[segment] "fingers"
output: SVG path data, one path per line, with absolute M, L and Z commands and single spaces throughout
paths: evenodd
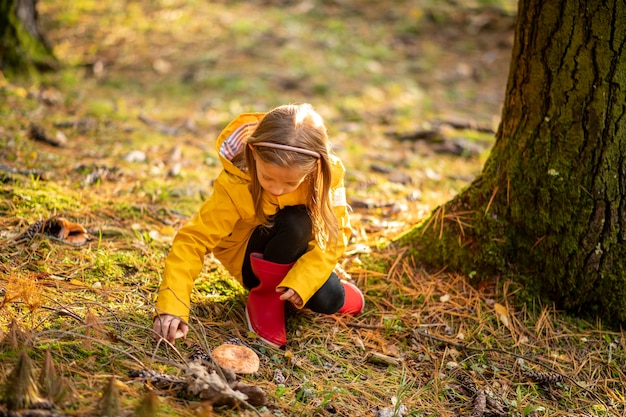
M 169 329 L 175 317 L 168 315 L 160 315 L 155 318 L 153 324 L 153 329 L 154 331 L 153 336 L 156 342 L 157 341 L 162 338 L 169 340 Z
M 293 295 L 294 291 L 290 289 L 284 288 L 286 287 L 280 287 L 275 290 L 278 292 L 282 292 L 281 297 L 280 295 L 279 299 L 284 301 L 289 300 L 289 298 Z
M 187 334 L 189 329 L 188 324 L 183 321 L 179 321 L 178 330 L 176 331 L 175 338 L 179 338 L 186 339 Z
M 298 306 L 302 304 L 302 300 L 300 296 L 292 289 L 284 287 L 279 287 L 278 289 L 277 287 L 277 292 L 282 292 L 282 295 L 280 296 L 280 300 L 288 301 L 292 303 L 293 304 Z
M 178 327 L 180 322 L 178 319 L 172 319 L 169 323 L 169 325 L 166 330 L 168 330 L 163 332 L 163 335 L 164 333 L 166 339 L 171 343 L 173 343 L 176 338 L 177 332 L 179 331 Z
M 176 338 L 185 338 L 188 332 L 188 325 L 177 317 L 171 315 L 163 314 L 155 317 L 153 325 L 153 336 L 156 341 L 162 338 L 166 339 L 172 344 Z
M 296 293 L 294 293 L 294 296 L 291 301 L 294 305 L 299 307 L 300 306 L 304 303 L 303 302 L 300 296 Z

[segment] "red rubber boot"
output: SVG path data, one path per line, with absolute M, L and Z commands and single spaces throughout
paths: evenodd
M 281 347 L 286 344 L 285 313 L 285 301 L 279 299 L 281 294 L 276 292 L 276 288 L 291 268 L 295 262 L 288 264 L 279 264 L 264 260 L 262 253 L 252 253 L 250 257 L 252 270 L 261 283 L 250 290 L 246 307 L 246 315 L 250 331 L 254 332 L 265 342 L 276 347 Z
M 344 304 L 337 313 L 341 314 L 345 314 L 353 316 L 358 316 L 362 312 L 364 308 L 365 302 L 363 294 L 356 285 L 346 281 L 340 281 L 343 285 L 345 292 L 345 300 Z

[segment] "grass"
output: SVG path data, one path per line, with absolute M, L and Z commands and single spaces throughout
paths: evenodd
M 175 0 L 131 3 L 114 1 L 45 2 L 40 5 L 46 31 L 65 67 L 57 73 L 43 75 L 38 81 L 0 79 L 0 165 L 0 189 L 0 383 L 6 384 L 24 349 L 32 360 L 35 374 L 41 372 L 48 352 L 68 391 L 56 406 L 67 416 L 101 415 L 102 396 L 114 376 L 122 415 L 140 415 L 134 409 L 153 392 L 159 393 L 157 415 L 326 416 L 448 416 L 481 412 L 479 397 L 486 395 L 482 415 L 625 415 L 625 335 L 561 313 L 548 305 L 517 303 L 523 289 L 489 276 L 479 288 L 470 287 L 462 275 L 425 269 L 403 257 L 403 250 L 389 250 L 385 244 L 456 194 L 479 173 L 489 148 L 477 155 L 455 156 L 437 153 L 428 141 L 397 141 L 396 136 L 432 130 L 446 138 L 491 143 L 493 135 L 440 123 L 459 119 L 487 126 L 497 125 L 509 56 L 513 2 L 464 2 L 457 6 L 428 1 L 367 2 L 183 2 Z M 245 292 L 209 257 L 192 294 L 194 305 L 189 339 L 174 346 L 155 345 L 150 336 L 152 304 L 173 235 L 207 197 L 218 168 L 213 138 L 240 111 L 263 111 L 275 105 L 295 101 L 311 101 L 329 123 L 336 152 L 345 160 L 355 233 L 342 265 L 365 292 L 367 309 L 358 319 L 302 313 L 288 317 L 289 342 L 285 350 L 268 349 L 247 331 L 244 314 Z M 130 376 L 133 371 L 148 370 L 182 378 L 187 356 L 199 345 L 207 351 L 226 341 L 248 344 L 261 356 L 260 372 L 239 378 L 264 390 L 269 404 L 256 410 L 213 406 Z M 14 240 L 31 225 L 59 214 L 84 226 L 92 237 L 84 246 L 71 246 L 39 234 L 25 243 Z M 68 138 L 66 147 L 54 147 L 29 139 L 28 128 L 34 122 L 52 138 L 61 133 Z M 134 150 L 146 157 L 138 160 L 126 158 Z M 556 373 L 557 382 L 544 382 Z

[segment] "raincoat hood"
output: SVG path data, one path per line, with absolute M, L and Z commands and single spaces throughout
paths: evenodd
M 233 164 L 232 159 L 233 157 L 243 151 L 248 137 L 252 135 L 259 123 L 267 113 L 246 113 L 239 116 L 229 123 L 221 132 L 216 141 L 216 148 L 221 162 L 225 170 L 229 173 L 250 182 L 250 175 L 243 171 Z

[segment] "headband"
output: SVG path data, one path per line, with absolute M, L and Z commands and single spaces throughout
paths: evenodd
M 312 156 L 318 159 L 322 158 L 318 152 L 317 152 L 298 147 L 288 145 L 280 144 L 269 142 L 258 142 L 251 145 L 256 146 L 260 146 L 278 149 L 284 150 L 291 151 Z

